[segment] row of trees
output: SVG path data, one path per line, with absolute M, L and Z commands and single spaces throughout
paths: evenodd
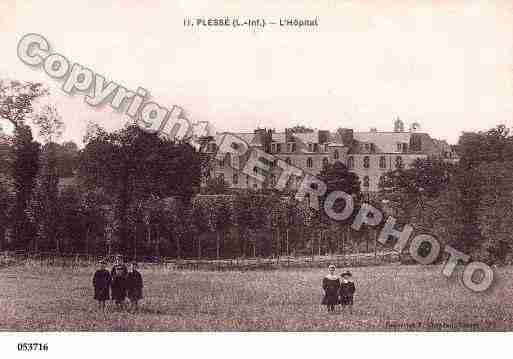
M 459 163 L 453 164 L 435 159 L 419 160 L 412 167 L 387 173 L 380 181 L 381 196 L 399 219 L 404 223 L 411 223 L 436 235 L 440 241 L 449 244 L 462 251 L 488 263 L 511 263 L 513 252 L 513 237 L 511 231 L 513 208 L 513 138 L 505 126 L 501 125 L 488 131 L 473 133 L 463 133 L 458 142 Z
M 14 124 L 14 134 L 8 140 L 0 139 L 0 249 L 10 249 L 105 254 L 119 251 L 131 256 L 224 257 L 295 254 L 317 254 L 353 251 L 376 250 L 376 229 L 350 230 L 351 218 L 337 222 L 282 193 L 275 193 L 270 190 L 231 193 L 220 178 L 211 178 L 200 194 L 201 177 L 209 170 L 209 159 L 188 144 L 187 139 L 176 142 L 142 130 L 137 125 L 129 125 L 118 131 L 108 132 L 96 125 L 89 126 L 84 141 L 85 147 L 81 150 L 72 142 L 58 143 L 63 130 L 63 120 L 54 106 L 40 106 L 34 111 L 33 103 L 49 93 L 41 84 L 0 81 L 0 117 Z M 505 125 L 488 131 L 462 134 L 458 144 L 459 164 L 432 158 L 417 161 L 413 166 L 386 173 L 380 180 L 380 193 L 372 203 L 393 215 L 403 224 L 413 224 L 418 230 L 435 234 L 440 240 L 480 259 L 500 263 L 510 262 L 512 253 L 512 237 L 509 232 L 513 204 L 511 179 L 513 174 L 513 139 Z M 362 201 L 359 178 L 339 162 L 325 166 L 319 176 L 327 186 L 327 194 L 339 189 L 352 195 L 357 211 Z M 34 139 L 32 128 L 38 128 L 41 143 Z M 340 211 L 345 204 L 341 199 L 335 203 L 335 210 Z

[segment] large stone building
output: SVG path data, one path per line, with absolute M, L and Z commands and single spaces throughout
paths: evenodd
M 418 158 L 437 157 L 452 161 L 456 160 L 456 155 L 452 147 L 447 142 L 433 139 L 426 133 L 418 132 L 418 124 L 407 132 L 397 125 L 394 132 L 382 132 L 375 130 L 367 132 L 356 132 L 351 129 L 341 129 L 336 132 L 317 130 L 311 132 L 297 133 L 287 128 L 284 133 L 278 133 L 271 130 L 257 129 L 252 133 L 233 133 L 241 138 L 252 147 L 265 151 L 311 174 L 316 175 L 320 172 L 324 164 L 339 161 L 343 162 L 348 168 L 360 177 L 362 192 L 374 192 L 378 191 L 379 180 L 382 174 L 402 166 L 407 167 Z M 245 159 L 227 156 L 224 161 L 213 161 L 210 176 L 221 176 L 232 189 L 242 189 L 249 188 L 258 189 L 265 185 L 246 175 L 228 165 L 226 161 L 245 161 Z M 207 146 L 207 152 L 214 153 L 222 135 L 217 135 Z M 269 184 L 274 184 L 279 175 L 279 168 L 274 168 L 268 176 Z M 295 190 L 302 179 L 295 178 L 290 181 L 288 185 L 291 190 Z

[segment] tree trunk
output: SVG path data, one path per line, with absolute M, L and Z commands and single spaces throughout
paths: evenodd
M 344 262 L 346 258 L 345 247 L 345 243 L 347 232 L 348 231 L 344 231 L 342 237 L 342 252 L 344 260 Z
M 160 231 L 158 225 L 156 228 L 155 226 L 156 235 L 156 239 L 155 243 L 156 249 L 155 247 L 156 256 L 159 257 L 160 257 Z
M 86 226 L 85 236 L 86 250 L 86 254 L 89 255 L 90 246 L 89 243 L 89 228 L 90 227 Z
M 198 259 L 201 259 L 202 254 L 201 251 L 202 253 L 201 242 L 201 234 L 199 234 L 198 237 Z
M 281 250 L 281 246 L 280 229 L 278 225 L 276 232 L 276 244 L 275 255 L 278 259 L 279 258 Z
M 177 256 L 179 260 L 181 257 L 181 245 L 180 236 L 176 236 L 177 244 Z
M 373 229 L 372 234 L 373 232 L 374 246 L 374 251 L 375 261 L 377 264 L 377 231 L 374 231 Z
M 216 259 L 219 260 L 220 258 L 220 231 L 218 230 L 216 230 Z

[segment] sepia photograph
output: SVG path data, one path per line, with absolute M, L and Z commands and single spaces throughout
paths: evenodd
M 135 345 L 152 332 L 151 343 L 181 342 L 181 332 L 190 347 L 230 332 L 256 351 L 267 350 L 267 341 L 306 345 L 298 331 L 323 348 L 337 342 L 350 347 L 353 334 L 359 346 L 367 346 L 373 332 L 385 341 L 393 333 L 423 332 L 426 338 L 441 334 L 513 331 L 513 3 L 508 0 L 423 0 L 215 1 L 109 0 L 72 1 L 0 0 L 0 334 L 6 341 L 0 351 L 54 353 L 64 348 L 58 334 L 87 339 L 84 350 L 115 352 L 117 347 L 100 345 L 108 334 Z

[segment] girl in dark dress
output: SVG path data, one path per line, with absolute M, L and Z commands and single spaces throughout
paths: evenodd
M 131 270 L 128 274 L 127 279 L 127 294 L 131 304 L 131 310 L 135 313 L 138 309 L 138 302 L 142 297 L 143 280 L 141 274 L 137 270 L 138 265 L 134 261 L 131 266 Z
M 126 296 L 126 281 L 128 272 L 127 267 L 123 264 L 121 256 L 117 256 L 116 260 L 111 272 L 112 278 L 112 282 L 111 286 L 112 292 L 112 298 L 115 302 L 117 309 L 123 309 Z
M 100 260 L 100 267 L 95 273 L 93 277 L 94 299 L 98 301 L 99 309 L 105 312 L 105 301 L 110 299 L 110 288 L 112 279 L 110 273 L 106 269 L 105 262 Z
M 338 303 L 338 299 L 340 286 L 340 281 L 338 277 L 334 273 L 336 268 L 333 264 L 328 267 L 329 273 L 323 280 L 322 283 L 322 287 L 325 293 L 324 297 L 321 304 L 328 306 L 327 307 L 328 312 L 334 312 L 335 307 Z
M 350 280 L 352 275 L 349 271 L 347 271 L 341 274 L 342 280 L 340 287 L 340 298 L 339 302 L 344 309 L 347 305 L 349 307 L 351 312 L 352 312 L 353 301 L 353 297 L 355 292 L 355 287 L 354 283 Z

